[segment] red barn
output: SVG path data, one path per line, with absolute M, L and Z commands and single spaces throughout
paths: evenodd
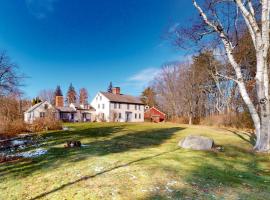
M 145 120 L 148 120 L 152 122 L 161 122 L 165 120 L 166 118 L 166 114 L 157 109 L 158 108 L 153 107 L 145 111 L 144 116 Z

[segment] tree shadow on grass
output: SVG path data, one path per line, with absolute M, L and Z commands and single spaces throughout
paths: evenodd
M 74 140 L 91 139 L 95 139 L 99 138 L 112 136 L 114 134 L 123 131 L 124 128 L 125 130 L 125 125 L 117 125 L 115 126 L 110 126 L 94 127 L 79 129 L 74 129 L 71 125 L 71 131 L 64 131 L 52 132 L 46 133 L 42 135 L 43 137 L 48 138 L 47 145 L 52 146 L 64 143 L 69 140 Z
M 37 170 L 41 170 L 48 171 L 51 167 L 56 168 L 60 166 L 64 163 L 78 161 L 86 159 L 90 156 L 102 156 L 116 153 L 120 153 L 132 150 L 154 147 L 160 145 L 164 142 L 172 137 L 174 133 L 183 129 L 178 127 L 172 128 L 161 128 L 142 131 L 128 132 L 115 136 L 113 135 L 122 130 L 125 126 L 115 126 L 111 127 L 103 127 L 70 132 L 52 133 L 47 134 L 48 137 L 52 137 L 48 143 L 48 150 L 47 154 L 40 156 L 40 157 L 15 163 L 0 165 L 0 176 L 8 175 L 25 177 Z M 75 148 L 64 148 L 63 143 L 67 140 L 73 139 L 77 140 L 90 138 L 95 137 L 99 139 L 86 143 L 87 147 Z M 55 147 L 56 144 L 62 144 L 62 147 Z
M 127 163 L 118 165 L 102 171 L 98 173 L 91 175 L 85 176 L 76 180 L 66 183 L 50 191 L 46 192 L 43 193 L 31 199 L 32 200 L 34 200 L 42 198 L 48 195 L 61 190 L 67 187 L 69 187 L 77 183 L 91 179 L 96 177 L 110 172 L 118 169 L 121 168 L 129 166 L 133 164 L 147 160 L 153 159 L 176 151 L 179 150 L 178 148 L 173 150 L 161 153 L 151 156 L 143 157 L 139 159 L 131 161 Z
M 236 199 L 265 199 L 269 198 L 270 192 L 270 188 L 269 184 L 270 180 L 270 169 L 262 168 L 260 161 L 261 162 L 268 163 L 270 159 L 266 156 L 259 157 L 256 153 L 248 151 L 249 150 L 230 145 L 232 146 L 225 146 L 225 153 L 209 152 L 200 152 L 200 157 L 196 159 L 196 164 L 194 168 L 186 173 L 188 174 L 180 178 L 185 182 L 185 186 L 172 188 L 170 194 L 158 191 L 156 192 L 150 192 L 145 199 L 168 199 L 168 197 L 175 199 L 231 199 L 233 194 Z M 171 172 L 175 177 L 179 176 L 179 171 L 172 168 L 167 170 Z M 229 155 L 236 154 L 232 159 Z M 227 194 L 226 190 L 231 192 L 231 194 Z
M 254 133 L 241 131 L 240 133 L 240 131 L 236 131 L 228 129 L 223 129 L 230 132 L 237 136 L 241 139 L 244 140 L 244 141 L 249 143 L 254 146 L 256 142 L 256 135 Z

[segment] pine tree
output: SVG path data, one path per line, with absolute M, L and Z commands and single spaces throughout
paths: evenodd
M 113 85 L 111 81 L 108 87 L 107 92 L 112 93 L 113 87 Z
M 35 97 L 37 98 L 33 98 L 32 101 L 32 105 L 39 104 L 37 103 L 43 102 L 38 98 L 40 97 Z
M 77 94 L 73 85 L 71 84 L 73 83 L 71 83 L 68 89 L 67 96 L 66 95 L 66 100 L 67 104 L 76 103 L 77 99 Z
M 55 96 L 63 96 L 62 90 L 61 89 L 59 85 L 56 87 L 55 94 Z
M 58 84 L 57 86 L 54 93 L 54 97 L 52 101 L 53 106 L 54 105 L 56 104 L 55 100 L 56 102 L 56 96 L 60 96 L 63 97 L 63 94 L 60 86 Z

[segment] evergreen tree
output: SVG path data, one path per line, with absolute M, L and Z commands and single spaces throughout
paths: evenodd
M 66 100 L 67 104 L 76 103 L 77 99 L 77 94 L 73 85 L 71 84 L 73 83 L 71 83 L 68 89 L 67 96 L 66 95 Z
M 107 92 L 112 93 L 113 87 L 113 85 L 111 81 L 108 87 Z
M 56 87 L 55 94 L 55 96 L 63 96 L 62 90 L 61 89 L 59 85 Z
M 37 98 L 33 98 L 32 101 L 32 105 L 39 104 L 37 103 L 43 102 L 38 98 L 40 97 L 35 97 Z

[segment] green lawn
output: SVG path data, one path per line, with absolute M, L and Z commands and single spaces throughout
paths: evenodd
M 171 124 L 156 124 L 144 123 L 140 124 L 93 123 L 89 124 L 69 124 L 73 131 L 64 131 L 44 133 L 42 135 L 46 140 L 42 147 L 48 150 L 47 154 L 34 159 L 27 159 L 17 162 L 0 164 L 0 199 L 108 199 L 270 199 L 270 156 L 265 154 L 257 154 L 252 152 L 252 142 L 249 134 L 213 128 L 198 126 L 190 126 Z M 224 152 L 212 151 L 194 151 L 178 148 L 177 144 L 179 140 L 189 134 L 198 134 L 212 137 L 217 145 L 224 145 Z M 65 149 L 63 144 L 70 139 L 79 140 L 87 146 L 81 148 Z

